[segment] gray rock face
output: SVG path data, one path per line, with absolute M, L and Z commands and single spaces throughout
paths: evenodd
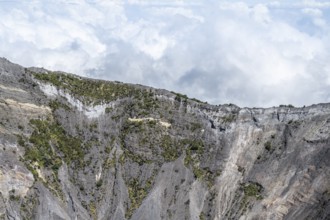
M 142 86 L 88 79 L 60 72 L 56 73 L 37 68 L 24 68 L 1 58 L 0 63 L 0 219 L 131 219 L 135 220 L 150 219 L 287 219 L 330 219 L 330 104 L 320 104 L 302 108 L 286 106 L 263 109 L 240 108 L 233 105 L 214 106 L 190 99 L 183 95 Z

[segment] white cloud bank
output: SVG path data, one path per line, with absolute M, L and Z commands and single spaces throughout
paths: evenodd
M 131 1 L 79 0 L 64 1 L 36 0 L 22 3 L 18 1 L 0 1 L 0 55 L 25 66 L 41 66 L 49 69 L 66 71 L 98 78 L 144 84 L 181 92 L 214 104 L 233 103 L 243 106 L 272 106 L 282 104 L 293 104 L 299 106 L 322 102 L 330 102 L 330 15 L 330 4 L 326 1 L 269 1 L 189 1 L 182 0 L 150 1 L 129 0 Z

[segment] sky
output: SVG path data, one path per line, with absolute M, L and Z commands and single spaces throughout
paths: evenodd
M 300 106 L 330 102 L 330 1 L 312 0 L 280 0 L 276 1 L 256 0 L 240 1 L 204 0 L 45 0 L 0 0 L 0 57 L 5 57 L 11 61 L 27 67 L 34 66 L 63 71 L 94 78 L 141 84 L 178 92 L 214 104 L 232 103 L 242 107 L 270 107 L 285 104 Z

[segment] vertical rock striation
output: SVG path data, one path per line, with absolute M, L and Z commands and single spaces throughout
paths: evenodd
M 287 106 L 268 108 L 240 108 L 234 105 L 213 106 L 189 98 L 184 95 L 143 86 L 89 79 L 60 72 L 53 72 L 37 68 L 24 68 L 3 58 L 0 61 L 0 219 L 131 219 L 135 220 L 150 219 L 285 219 L 330 219 L 330 104 L 320 104 L 302 108 Z

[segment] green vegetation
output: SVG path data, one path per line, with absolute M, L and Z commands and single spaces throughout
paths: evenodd
M 114 110 L 110 107 L 108 107 L 105 109 L 105 113 L 108 114 L 112 112 Z
M 151 163 L 152 161 L 147 159 L 140 155 L 130 151 L 131 150 L 125 149 L 124 150 L 124 151 L 122 155 L 120 156 L 119 161 L 122 166 L 126 161 L 126 159 L 130 159 L 135 162 L 139 164 L 141 166 L 146 163 Z
M 221 118 L 224 124 L 225 123 L 230 123 L 234 121 L 235 121 L 237 116 L 234 114 L 229 114 L 229 115 L 221 117 Z
M 143 200 L 147 195 L 147 194 L 150 190 L 151 189 L 154 177 L 153 175 L 152 177 L 150 177 L 144 185 L 144 186 L 141 185 L 137 179 L 132 179 L 128 184 L 128 191 L 130 202 L 127 212 L 125 217 L 128 219 L 131 217 L 134 211 L 135 210 L 140 206 Z
M 138 100 L 137 106 L 139 110 L 140 115 L 147 115 L 150 111 L 152 112 L 160 107 L 160 103 L 159 102 L 152 91 L 140 90 L 135 94 L 135 99 Z
M 162 132 L 164 132 L 164 128 L 155 120 L 149 120 L 133 121 L 127 120 L 123 125 L 119 137 L 122 148 L 124 151 L 121 158 L 122 165 L 128 158 L 141 165 L 145 163 L 160 162 L 160 155 L 166 161 L 172 161 L 178 158 L 181 152 L 178 146 L 178 141 L 172 138 L 168 135 L 162 135 Z M 146 152 L 151 153 L 155 155 L 155 157 L 146 157 Z
M 130 159 L 140 165 L 143 165 L 144 163 L 148 163 L 152 162 L 144 157 L 144 156 L 131 151 L 131 150 L 127 145 L 125 139 L 128 134 L 134 134 L 138 133 L 140 138 L 144 137 L 140 134 L 145 131 L 144 125 L 144 121 L 137 121 L 131 122 L 133 121 L 127 121 L 123 126 L 120 136 L 121 145 L 124 152 L 121 155 L 119 159 L 120 164 L 123 165 L 126 161 L 126 159 Z
M 180 141 L 180 145 L 184 146 L 188 151 L 191 151 L 200 155 L 203 153 L 204 146 L 204 142 L 200 139 L 183 139 Z
M 175 100 L 179 102 L 183 101 L 184 102 L 185 102 L 189 99 L 187 95 L 173 92 L 172 93 L 176 95 Z
M 90 214 L 91 212 L 91 217 L 95 220 L 97 219 L 97 211 L 95 202 L 90 202 L 88 207 Z
M 102 186 L 103 182 L 103 180 L 101 179 L 96 182 L 96 187 L 99 188 Z
M 64 104 L 57 100 L 53 100 L 51 101 L 50 101 L 49 105 L 52 110 L 53 111 L 54 111 L 61 108 L 68 111 L 70 110 L 70 107 L 68 105 Z
M 245 172 L 245 168 L 241 166 L 238 166 L 238 171 L 242 173 L 243 175 Z
M 24 147 L 27 140 L 26 139 L 26 138 L 20 135 L 17 135 L 18 143 L 19 145 Z
M 121 131 L 120 135 L 120 139 L 122 147 L 124 152 L 121 155 L 119 159 L 120 164 L 122 165 L 127 161 L 125 160 L 129 158 L 140 165 L 147 161 L 144 158 L 139 155 L 132 152 L 127 148 L 126 144 L 125 139 L 128 134 L 135 133 L 140 133 L 144 131 L 144 127 L 143 126 L 144 122 L 142 121 L 131 121 L 127 120 L 124 124 Z
M 22 219 L 33 219 L 35 218 L 34 211 L 37 206 L 38 202 L 38 197 L 32 194 L 28 194 L 21 199 L 20 204 L 20 214 L 22 217 Z
M 207 168 L 201 168 L 200 166 L 200 162 L 202 155 L 204 152 L 204 144 L 202 140 L 200 139 L 196 139 L 192 140 L 188 139 L 183 139 L 180 144 L 186 148 L 186 155 L 184 161 L 184 165 L 192 170 L 196 179 L 203 180 L 209 186 L 207 187 L 211 187 L 213 182 L 216 177 L 216 176 L 220 175 L 220 171 L 215 173 L 211 173 Z
M 221 170 L 210 171 L 207 167 L 201 167 L 201 165 L 200 165 L 204 151 L 205 148 L 204 143 L 201 139 L 184 139 L 180 141 L 180 146 L 186 149 L 186 154 L 184 160 L 184 164 L 187 168 L 191 169 L 196 179 L 198 179 L 206 183 L 206 185 L 210 188 L 211 188 L 216 177 L 220 176 L 221 174 Z
M 290 127 L 294 128 L 298 128 L 302 123 L 302 121 L 296 120 L 290 120 L 288 123 L 289 126 L 290 124 Z
M 79 138 L 73 137 L 67 134 L 63 128 L 58 123 L 48 120 L 42 120 L 32 119 L 29 124 L 34 128 L 34 130 L 29 138 L 21 136 L 18 136 L 18 143 L 25 148 L 25 153 L 23 161 L 24 161 L 27 167 L 32 173 L 35 179 L 38 179 L 48 187 L 50 191 L 60 198 L 64 198 L 63 192 L 61 190 L 61 185 L 58 178 L 58 170 L 64 161 L 69 165 L 74 162 L 78 165 L 81 165 L 84 161 L 84 146 L 82 142 Z
M 205 219 L 205 215 L 202 211 L 199 216 L 199 219 L 201 220 L 205 220 L 206 218 Z
M 179 156 L 180 152 L 179 151 L 178 145 L 180 145 L 168 135 L 164 135 L 162 139 L 160 145 L 163 150 L 162 155 L 165 161 L 167 162 L 176 160 Z
M 172 91 L 170 92 L 176 95 L 175 98 L 175 100 L 179 102 L 184 101 L 182 102 L 187 102 L 187 100 L 191 100 L 199 103 L 205 103 L 195 98 L 190 98 L 186 95 L 185 94 L 177 93 Z
M 244 195 L 248 197 L 254 197 L 259 200 L 262 199 L 261 193 L 263 189 L 263 187 L 258 183 L 252 182 L 248 182 L 250 183 L 243 184 L 243 187 Z
M 89 130 L 90 132 L 94 132 L 95 131 L 96 132 L 98 128 L 98 122 L 96 121 L 92 123 L 89 125 Z
M 138 109 L 146 113 L 159 107 L 159 104 L 152 91 L 134 86 L 117 82 L 109 82 L 97 80 L 84 79 L 74 75 L 56 72 L 51 72 L 47 73 L 33 73 L 34 77 L 39 80 L 48 83 L 50 83 L 61 89 L 65 90 L 70 91 L 70 93 L 81 101 L 86 104 L 91 104 L 95 105 L 103 103 L 107 103 L 118 99 L 122 99 L 128 97 L 134 98 L 138 101 L 136 105 Z M 56 102 L 49 103 L 54 110 L 60 107 L 65 107 L 66 110 L 68 108 Z M 113 109 L 111 108 L 106 108 L 104 113 L 111 113 Z
M 198 167 L 200 166 L 194 165 L 193 167 L 193 171 L 194 175 L 196 178 L 197 179 L 201 179 L 206 175 L 206 171 L 200 168 Z
M 201 103 L 207 104 L 207 102 L 203 102 L 195 98 L 191 98 L 191 100 L 196 102 Z
M 107 168 L 112 168 L 116 166 L 116 160 L 117 162 L 116 158 L 117 160 L 116 155 L 116 151 L 115 151 L 111 159 L 109 156 L 104 162 L 103 165 L 104 168 L 109 169 Z
M 271 151 L 272 147 L 271 143 L 272 142 L 269 141 L 265 142 L 264 146 L 267 151 Z
M 197 165 L 199 159 L 198 156 L 202 156 L 201 155 L 203 152 L 204 145 L 202 141 L 200 140 L 194 140 L 184 139 L 180 142 L 185 146 L 186 146 L 186 158 L 185 156 L 184 162 L 185 166 L 190 167 L 188 166 L 192 165 L 194 174 L 197 178 L 201 177 L 199 169 Z
M 263 190 L 263 188 L 259 183 L 253 182 L 250 182 L 242 184 L 241 189 L 242 191 L 243 189 L 244 194 L 243 198 L 241 202 L 240 209 L 244 209 L 243 210 L 244 213 L 247 209 L 249 202 L 252 198 L 259 200 L 263 199 L 262 195 L 261 194 Z
M 51 135 L 49 131 L 49 126 L 48 122 L 43 122 L 39 120 L 34 120 L 30 122 L 33 127 L 34 125 L 35 130 L 32 134 L 29 140 L 29 142 L 34 144 L 30 146 L 26 146 L 25 156 L 24 156 L 26 160 L 33 162 L 37 162 L 39 166 L 44 167 L 50 168 L 55 167 L 55 168 L 61 165 L 63 161 L 59 160 L 60 164 L 55 163 L 55 160 L 59 158 L 54 152 L 50 144 Z
M 135 179 L 131 181 L 128 186 L 128 191 L 129 195 L 130 203 L 129 209 L 127 210 L 126 217 L 129 218 L 130 218 L 133 213 L 133 211 L 137 209 L 140 205 L 141 204 L 143 199 L 146 197 L 147 193 L 145 189 L 141 187 L 137 180 Z
M 281 104 L 281 105 L 278 106 L 281 107 L 285 107 L 289 108 L 293 108 L 295 107 L 291 104 L 285 105 Z
M 108 154 L 111 152 L 111 147 L 110 146 L 106 146 L 105 149 L 105 153 Z
M 73 161 L 82 161 L 84 157 L 83 145 L 80 139 L 66 134 L 65 130 L 58 124 L 47 121 L 39 120 L 31 120 L 30 123 L 34 130 L 30 137 L 29 141 L 32 145 L 26 148 L 25 159 L 33 162 L 37 162 L 42 167 L 46 167 L 51 168 L 56 171 L 62 163 L 63 158 L 68 165 Z M 55 151 L 56 148 L 59 151 Z
M 190 130 L 193 132 L 195 132 L 202 129 L 202 124 L 194 122 L 192 122 L 191 125 Z
M 122 165 L 124 165 L 124 164 L 126 160 L 125 153 L 124 152 L 120 155 L 119 159 L 119 163 Z
M 9 191 L 9 199 L 12 201 L 19 201 L 20 200 L 20 196 L 15 194 L 15 189 L 13 189 Z

